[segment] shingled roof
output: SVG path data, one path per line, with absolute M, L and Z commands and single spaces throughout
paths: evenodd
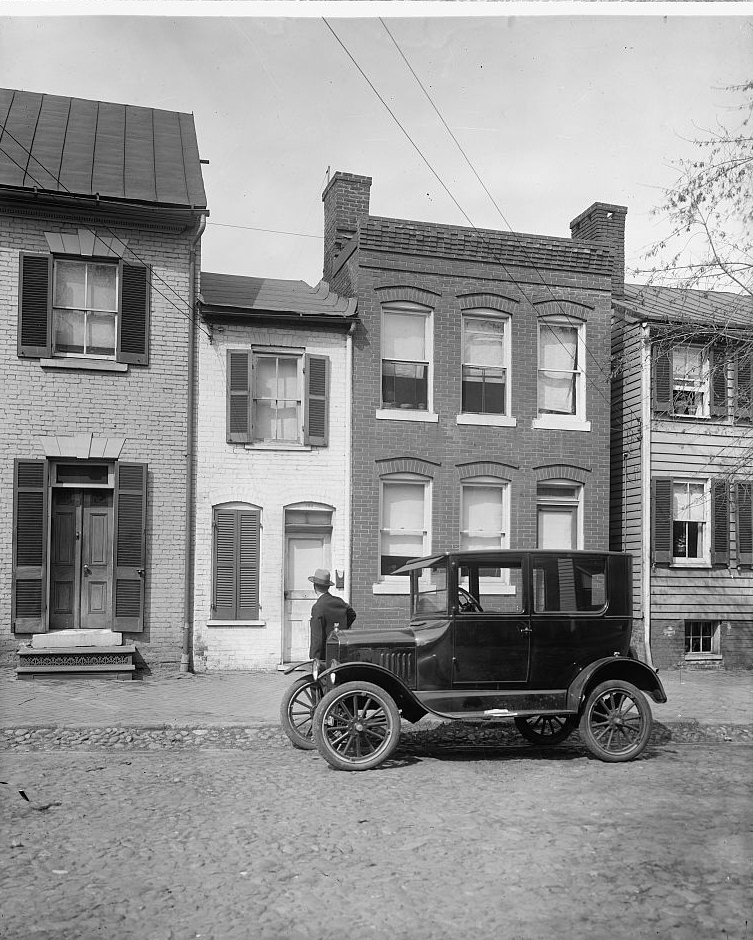
M 728 292 L 693 290 L 674 287 L 666 287 L 626 284 L 624 297 L 614 302 L 634 318 L 660 324 L 687 324 L 699 327 L 708 327 L 713 330 L 744 329 L 753 330 L 753 299 L 746 295 Z
M 206 202 L 194 122 L 192 114 L 0 88 L 0 187 L 82 196 L 97 196 L 101 199 L 206 210 Z
M 280 318 L 313 319 L 324 322 L 350 322 L 356 315 L 356 298 L 344 298 L 329 289 L 329 285 L 322 280 L 315 288 L 300 280 L 287 280 L 201 272 L 201 301 L 204 314 L 254 318 L 274 316 Z

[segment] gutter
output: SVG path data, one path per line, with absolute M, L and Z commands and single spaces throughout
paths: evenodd
M 647 665 L 653 668 L 651 648 L 651 458 L 651 345 L 649 325 L 644 321 L 641 325 L 641 436 L 640 444 L 641 490 L 641 602 L 644 630 L 644 645 Z
M 196 230 L 191 239 L 189 249 L 189 276 L 190 280 L 189 297 L 189 337 L 187 387 L 186 475 L 185 538 L 184 563 L 184 617 L 182 639 L 182 650 L 180 664 L 180 673 L 190 673 L 192 646 L 193 583 L 193 525 L 194 413 L 196 396 L 195 387 L 195 359 L 197 343 L 198 317 L 197 268 L 196 262 L 197 248 L 206 226 L 206 214 L 202 213 L 197 223 Z

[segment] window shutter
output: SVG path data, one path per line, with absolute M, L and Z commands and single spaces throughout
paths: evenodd
M 712 565 L 729 565 L 729 486 L 724 480 L 713 480 L 711 486 L 711 559 Z
M 736 515 L 737 556 L 739 565 L 753 566 L 753 484 L 747 483 L 737 483 Z
M 654 411 L 658 413 L 671 414 L 673 410 L 672 403 L 672 395 L 673 389 L 671 352 L 655 349 L 653 367 L 653 403 Z
M 147 365 L 149 360 L 149 312 L 151 267 L 142 265 L 134 266 L 123 263 L 121 268 L 120 289 L 120 311 L 118 337 L 118 351 L 117 358 L 120 362 L 138 365 Z
M 114 505 L 115 524 L 114 621 L 116 631 L 131 632 L 144 632 L 144 612 L 146 545 L 147 463 L 118 463 L 116 467 Z
M 18 355 L 33 358 L 47 357 L 51 355 L 51 327 L 50 323 L 52 299 L 52 256 L 21 253 L 20 260 L 19 286 Z
M 260 514 L 258 510 L 238 510 L 238 538 L 239 552 L 237 611 L 237 620 L 257 620 L 259 615 L 259 580 Z
M 47 547 L 47 462 L 43 459 L 18 459 L 14 465 L 13 560 L 12 583 L 12 625 L 16 634 L 47 632 L 46 611 L 46 599 L 47 577 L 46 567 Z
M 239 443 L 247 443 L 251 441 L 251 368 L 252 356 L 250 352 L 236 351 L 228 351 L 227 358 L 227 401 L 226 434 L 228 442 Z
M 212 604 L 213 616 L 220 620 L 257 620 L 259 615 L 260 514 L 259 510 L 249 509 L 216 509 L 214 516 L 214 571 Z
M 653 560 L 655 564 L 671 564 L 672 558 L 672 478 L 653 478 L 652 483 L 652 499 L 651 514 L 652 526 Z
M 753 354 L 750 349 L 744 352 L 738 352 L 735 361 L 734 406 L 735 417 L 739 420 L 753 420 Z
M 710 380 L 710 412 L 712 416 L 727 417 L 727 357 L 725 348 L 719 345 L 712 347 L 710 358 L 711 371 Z
M 215 619 L 232 620 L 236 619 L 236 606 L 235 602 L 237 591 L 236 513 L 232 510 L 215 510 L 214 527 L 214 567 L 213 598 L 212 605 Z
M 305 355 L 305 373 L 306 391 L 304 443 L 321 447 L 328 446 L 328 400 L 329 378 L 329 357 Z

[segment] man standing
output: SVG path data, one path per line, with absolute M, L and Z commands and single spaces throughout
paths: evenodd
M 318 569 L 308 579 L 313 585 L 318 598 L 312 607 L 310 625 L 311 630 L 310 659 L 326 660 L 326 642 L 329 635 L 335 628 L 342 629 L 348 629 L 356 618 L 356 611 L 341 598 L 330 594 L 328 588 L 334 584 L 330 578 L 330 572 L 325 569 Z

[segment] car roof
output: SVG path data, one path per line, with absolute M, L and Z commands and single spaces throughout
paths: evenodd
M 496 557 L 508 555 L 517 556 L 528 554 L 544 555 L 553 557 L 572 556 L 594 557 L 594 555 L 624 557 L 626 553 L 611 551 L 607 551 L 575 549 L 491 549 L 463 550 L 457 549 L 418 558 L 412 559 L 392 573 L 395 574 L 407 573 L 413 570 L 433 566 L 442 561 L 453 557 L 471 560 L 475 558 L 485 559 L 492 555 Z

